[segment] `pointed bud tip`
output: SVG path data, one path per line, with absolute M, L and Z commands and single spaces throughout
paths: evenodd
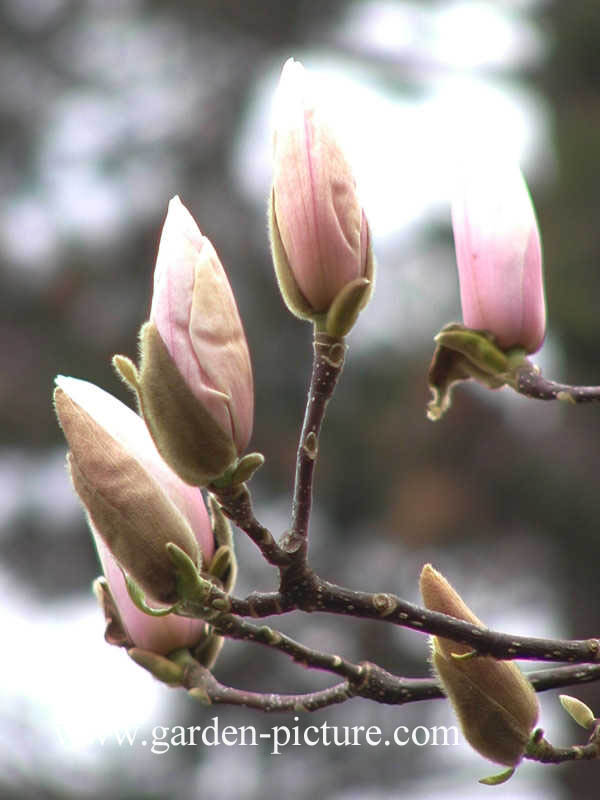
M 112 365 L 119 378 L 134 392 L 137 390 L 139 380 L 137 369 L 131 359 L 121 355 L 115 355 L 112 359 Z
M 513 766 L 507 770 L 495 775 L 489 776 L 479 779 L 479 783 L 483 785 L 489 785 L 491 786 L 500 785 L 506 782 L 513 776 L 516 770 Z

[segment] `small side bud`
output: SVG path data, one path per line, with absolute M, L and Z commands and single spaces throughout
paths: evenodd
M 137 648 L 133 648 L 128 651 L 128 654 L 132 660 L 152 674 L 155 678 L 164 683 L 171 686 L 178 686 L 182 685 L 184 675 L 184 671 L 179 665 L 164 657 L 153 652 Z
M 361 310 L 365 307 L 372 293 L 372 282 L 362 276 L 347 284 L 335 297 L 327 313 L 325 327 L 326 333 L 335 338 L 344 338 L 353 327 Z
M 208 505 L 213 533 L 217 547 L 224 545 L 233 549 L 234 543 L 230 524 L 228 519 L 223 512 L 219 503 L 213 495 L 209 493 L 208 498 Z
M 212 528 L 217 549 L 207 572 L 218 579 L 222 584 L 225 592 L 231 592 L 235 585 L 238 572 L 237 558 L 235 554 L 233 537 L 230 523 L 213 495 L 209 495 L 208 502 Z
M 237 576 L 237 561 L 233 549 L 224 545 L 218 548 L 208 569 L 208 573 L 218 579 L 227 592 L 231 590 L 235 584 Z
M 513 767 L 494 775 L 482 778 L 478 781 L 480 784 L 493 786 L 500 785 L 507 782 L 515 773 L 515 768 Z
M 199 603 L 203 603 L 210 592 L 211 584 L 200 575 L 193 561 L 184 550 L 173 543 L 166 544 L 166 550 L 176 572 L 177 588 L 178 598 L 182 601 L 191 601 Z
M 576 723 L 585 729 L 591 729 L 595 723 L 596 719 L 592 711 L 587 705 L 577 698 L 567 695 L 559 695 L 559 701 L 563 707 Z
M 255 472 L 263 466 L 265 459 L 261 453 L 255 452 L 246 455 L 241 458 L 231 476 L 230 483 L 231 486 L 236 486 L 240 484 L 248 482 L 253 476 Z
M 205 636 L 201 643 L 194 649 L 193 656 L 197 661 L 209 670 L 213 667 L 217 659 L 224 644 L 224 638 L 213 631 L 209 631 Z
M 137 392 L 139 385 L 139 378 L 137 369 L 134 363 L 127 357 L 120 355 L 115 355 L 112 360 L 113 367 L 119 376 L 128 386 L 132 391 Z
M 194 687 L 188 691 L 188 695 L 205 706 L 210 706 L 212 702 L 206 690 L 202 688 L 198 687 Z
M 432 659 L 434 667 L 458 717 L 464 735 L 473 748 L 489 760 L 514 768 L 521 760 L 531 733 L 538 719 L 539 709 L 537 698 L 532 686 L 514 663 L 499 661 L 491 657 L 453 658 L 454 654 L 461 655 L 470 653 L 473 648 L 436 635 L 432 639 Z M 427 563 L 421 572 L 420 585 L 425 607 L 468 622 L 480 628 L 484 627 L 442 575 Z

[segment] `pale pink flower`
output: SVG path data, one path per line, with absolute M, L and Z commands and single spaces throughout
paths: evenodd
M 369 227 L 357 196 L 354 176 L 338 142 L 324 117 L 322 109 L 315 101 L 309 77 L 300 63 L 290 59 L 284 65 L 277 93 L 275 107 L 273 212 L 289 266 L 300 291 L 315 312 L 327 311 L 337 294 L 350 282 L 367 274 Z
M 252 432 L 254 395 L 252 372 L 248 347 L 236 303 L 224 269 L 210 241 L 203 235 L 189 212 L 176 195 L 170 202 L 161 237 L 154 277 L 154 288 L 150 318 L 190 390 L 215 421 L 234 443 L 239 455 L 245 450 Z
M 545 307 L 540 236 L 532 203 L 523 177 L 517 166 L 492 157 L 487 161 L 472 165 L 452 203 L 452 218 L 464 324 L 468 327 L 490 331 L 503 349 L 519 346 L 531 354 L 540 348 L 545 334 Z

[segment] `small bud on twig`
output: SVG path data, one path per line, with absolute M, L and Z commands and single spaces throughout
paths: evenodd
M 563 707 L 576 723 L 585 729 L 591 729 L 596 719 L 592 711 L 587 705 L 577 698 L 564 694 L 559 696 L 559 701 Z

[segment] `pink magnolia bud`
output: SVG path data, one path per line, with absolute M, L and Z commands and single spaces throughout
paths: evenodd
M 357 196 L 354 177 L 339 144 L 314 100 L 309 77 L 300 63 L 290 59 L 284 65 L 276 98 L 274 146 L 274 177 L 270 212 L 275 266 L 282 293 L 290 310 L 300 316 L 309 316 L 313 312 L 326 312 L 342 289 L 357 279 L 372 278 L 372 261 L 366 217 Z M 286 263 L 281 265 L 282 254 Z M 283 254 L 278 253 L 280 243 Z
M 166 465 L 158 453 L 142 419 L 122 403 L 98 387 L 85 381 L 58 376 L 55 397 L 56 410 L 70 448 L 70 464 L 74 485 L 86 509 L 88 520 L 111 592 L 130 642 L 141 648 L 165 652 L 200 639 L 203 628 L 203 621 L 182 619 L 172 614 L 161 618 L 153 618 L 139 611 L 130 600 L 119 565 L 144 589 L 150 600 L 168 603 L 176 599 L 174 570 L 165 548 L 167 542 L 176 542 L 199 566 L 210 561 L 214 550 L 214 540 L 210 522 L 200 490 L 187 485 Z
M 116 355 L 112 361 L 120 375 L 137 394 L 140 408 L 157 449 L 168 464 L 187 484 L 204 487 L 235 467 L 251 436 L 254 398 L 252 373 L 248 348 L 235 300 L 222 265 L 209 240 L 202 235 L 193 219 L 176 196 L 171 200 L 160 243 L 154 278 L 154 293 L 149 321 L 142 326 L 140 333 L 141 360 L 139 370 L 127 357 Z
M 531 354 L 540 348 L 545 334 L 545 308 L 540 237 L 533 207 L 523 176 L 517 166 L 490 159 L 486 162 L 473 165 L 452 205 L 452 217 L 464 323 L 467 327 L 491 332 L 502 349 L 521 347 Z
M 150 317 L 186 383 L 197 399 L 234 443 L 239 455 L 246 449 L 252 431 L 254 397 L 252 372 L 248 347 L 236 303 L 224 269 L 210 241 L 202 235 L 190 213 L 176 196 L 170 202 L 160 242 L 154 277 L 154 289 Z

